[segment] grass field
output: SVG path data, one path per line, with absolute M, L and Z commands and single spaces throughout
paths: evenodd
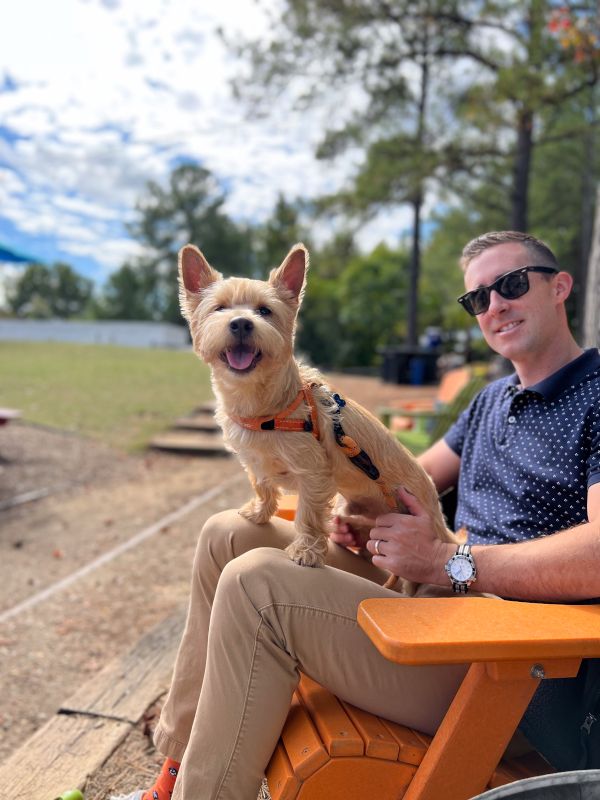
M 154 433 L 169 426 L 175 418 L 192 410 L 195 406 L 211 397 L 208 368 L 190 351 L 179 351 L 61 343 L 11 342 L 0 342 L 0 406 L 16 407 L 22 411 L 24 420 L 91 436 L 124 450 L 131 451 L 144 447 Z

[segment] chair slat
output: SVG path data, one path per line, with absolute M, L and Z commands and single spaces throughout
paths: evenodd
M 359 756 L 364 754 L 364 742 L 359 733 L 335 696 L 307 676 L 302 675 L 299 687 L 299 693 L 310 714 L 328 752 L 332 756 Z
M 285 749 L 280 740 L 270 760 L 266 774 L 271 800 L 295 800 L 301 785 L 301 782 L 295 774 Z
M 297 696 L 295 695 L 293 699 L 286 723 L 283 730 L 281 739 L 295 775 L 302 781 L 311 775 L 329 759 L 327 752 L 317 733 L 308 713 Z
M 372 714 L 342 701 L 342 706 L 362 737 L 365 744 L 365 755 L 371 757 L 394 761 L 398 760 L 399 750 L 399 745 L 380 719 Z
M 399 746 L 398 760 L 405 763 L 411 764 L 416 766 L 420 764 L 427 750 L 427 745 L 419 735 L 409 728 L 388 720 L 382 720 L 383 725 L 386 727 Z
M 398 762 L 364 757 L 344 757 L 342 758 L 333 758 L 303 785 L 298 795 L 298 800 L 400 800 L 404 795 L 406 790 L 414 776 L 416 770 L 414 766 Z M 452 800 L 449 796 L 442 800 Z

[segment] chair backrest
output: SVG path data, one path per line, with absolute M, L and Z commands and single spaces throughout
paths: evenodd
M 430 432 L 430 442 L 434 443 L 440 439 L 446 432 L 450 426 L 467 407 L 471 401 L 476 395 L 488 382 L 483 375 L 471 374 L 470 378 L 454 398 L 448 405 L 441 409 L 439 414 L 436 418 Z
M 445 406 L 450 404 L 457 396 L 463 388 L 467 385 L 473 374 L 472 370 L 469 366 L 465 366 L 449 370 L 441 378 L 436 398 L 436 405 Z

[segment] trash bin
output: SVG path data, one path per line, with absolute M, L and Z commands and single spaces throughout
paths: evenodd
M 471 800 L 598 800 L 600 796 L 600 770 L 582 770 L 576 771 L 556 773 L 522 780 L 497 788 L 471 798 Z
M 426 382 L 426 374 L 427 362 L 423 357 L 415 356 L 409 360 L 409 381 L 412 386 L 423 386 Z
M 383 356 L 381 377 L 385 382 L 401 384 L 422 385 L 431 384 L 437 382 L 437 361 L 440 355 L 439 349 L 434 349 L 417 346 L 405 345 L 392 345 L 377 349 L 379 353 Z

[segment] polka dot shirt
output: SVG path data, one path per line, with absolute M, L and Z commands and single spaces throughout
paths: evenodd
M 526 389 L 519 389 L 517 374 L 496 381 L 482 390 L 445 436 L 445 441 L 461 458 L 456 526 L 467 530 L 469 544 L 513 543 L 560 531 L 587 521 L 586 495 L 589 487 L 600 481 L 600 355 L 597 349 L 591 349 L 543 381 Z

